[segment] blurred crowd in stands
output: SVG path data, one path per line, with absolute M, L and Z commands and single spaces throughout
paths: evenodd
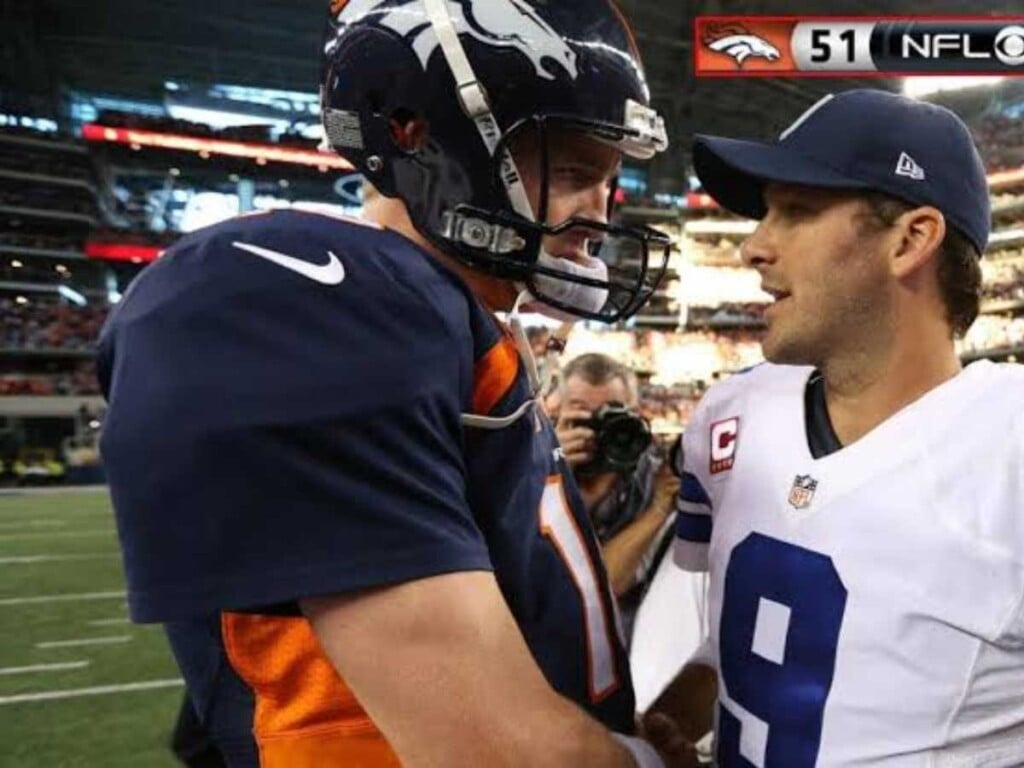
M 99 391 L 94 364 L 90 361 L 76 363 L 69 369 L 51 373 L 8 373 L 0 374 L 0 396 L 34 395 L 39 396 L 98 395 Z
M 982 260 L 982 270 L 984 278 L 984 299 L 988 301 L 1024 301 L 1024 255 L 1016 258 L 993 260 L 986 259 Z
M 28 183 L 22 183 L 0 190 L 0 206 L 46 210 L 53 213 L 68 213 L 84 215 L 94 218 L 97 216 L 97 208 L 94 195 L 82 187 L 46 186 Z
M 693 306 L 688 308 L 687 315 L 687 322 L 690 327 L 719 326 L 756 326 L 762 324 L 767 303 L 743 302 L 723 302 L 716 306 Z
M 768 297 L 760 291 L 757 274 L 739 267 L 737 234 L 685 233 L 678 221 L 657 224 L 676 229 L 678 275 L 668 281 L 652 312 L 679 313 L 680 332 L 574 330 L 561 359 L 566 360 L 587 351 L 608 353 L 642 373 L 642 410 L 657 431 L 671 433 L 685 423 L 696 400 L 713 380 L 761 361 L 758 338 Z M 136 265 L 33 258 L 17 249 L 81 252 L 86 241 L 165 246 L 174 241 L 175 235 L 123 229 L 104 224 L 76 232 L 71 226 L 32 227 L 8 218 L 8 226 L 0 228 L 0 249 L 13 249 L 0 255 L 0 282 L 70 285 L 86 295 L 89 304 L 80 308 L 54 295 L 11 288 L 0 295 L 3 349 L 9 352 L 52 350 L 86 353 L 93 344 L 107 312 L 103 269 L 115 272 L 122 290 Z M 58 184 L 20 179 L 0 189 L 0 206 L 33 207 L 98 216 L 96 159 L 91 152 L 57 152 L 0 141 L 0 168 L 13 172 L 88 182 L 84 184 Z M 190 122 L 104 111 L 97 121 L 106 125 L 259 143 L 275 141 L 313 150 L 315 143 L 296 134 L 273 135 L 266 126 L 247 126 L 217 130 Z M 73 360 L 50 372 L 0 372 L 0 394 L 91 394 L 97 392 L 90 362 Z M 984 119 L 975 129 L 990 170 L 1024 166 L 1024 121 L 998 117 Z M 985 301 L 1024 302 L 1024 248 L 1004 249 L 984 259 Z M 960 347 L 965 354 L 1024 345 L 1024 320 L 991 315 L 980 318 Z M 996 229 L 1024 228 L 1024 194 L 1012 191 L 993 194 L 994 208 L 1003 212 Z M 5 133 L 53 140 L 24 129 L 4 128 Z M 651 198 L 629 198 L 632 204 L 664 206 Z
M 958 343 L 957 347 L 960 354 L 973 354 L 983 352 L 1020 348 L 1024 343 L 1024 318 L 1008 318 L 992 315 L 979 317 L 968 332 L 965 338 Z
M 0 231 L 0 251 L 6 246 L 17 249 L 25 248 L 52 251 L 65 251 L 80 252 L 83 240 L 83 236 L 73 233 L 58 233 L 48 234 L 25 232 Z
M 83 181 L 91 184 L 92 176 L 88 156 L 83 153 L 59 153 L 29 149 L 21 145 L 17 145 L 0 143 L 0 165 L 5 170 L 47 176 L 67 180 Z
M 15 296 L 7 294 L 0 296 L 0 320 L 2 331 L 2 348 L 9 350 L 36 350 L 87 351 L 92 350 L 107 313 L 106 302 L 90 304 L 80 307 L 47 295 L 34 293 L 28 296 L 23 295 Z
M 986 116 L 973 127 L 974 136 L 987 169 L 991 172 L 1024 165 L 1024 121 L 1007 117 L 1003 115 Z

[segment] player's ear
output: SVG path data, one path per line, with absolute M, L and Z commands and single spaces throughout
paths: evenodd
M 943 214 L 937 209 L 931 206 L 921 206 L 906 212 L 899 217 L 893 227 L 894 240 L 891 261 L 891 268 L 895 276 L 901 277 L 909 276 L 934 259 L 938 253 L 946 233 L 946 223 Z

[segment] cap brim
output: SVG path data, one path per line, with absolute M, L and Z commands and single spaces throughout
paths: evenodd
M 863 189 L 867 186 L 781 144 L 770 144 L 697 134 L 693 149 L 693 163 L 696 174 L 706 192 L 727 210 L 745 217 L 759 219 L 765 215 L 764 186 L 771 182 L 841 189 Z

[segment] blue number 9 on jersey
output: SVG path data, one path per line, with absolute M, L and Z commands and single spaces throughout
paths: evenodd
M 830 557 L 754 532 L 733 549 L 725 575 L 722 613 L 719 631 L 721 677 L 731 702 L 719 706 L 718 762 L 720 768 L 814 768 L 820 745 L 824 710 L 833 680 L 839 634 L 848 595 Z

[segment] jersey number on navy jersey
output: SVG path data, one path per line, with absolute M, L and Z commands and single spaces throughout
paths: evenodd
M 581 598 L 587 643 L 588 685 L 591 701 L 596 702 L 618 687 L 612 639 L 613 625 L 602 594 L 596 567 L 591 558 L 582 532 L 573 516 L 566 499 L 561 475 L 554 475 L 548 479 L 541 501 L 539 513 L 541 533 L 551 540 L 572 577 Z
M 720 668 L 722 679 L 732 704 L 722 704 L 719 710 L 718 765 L 722 768 L 814 768 L 820 746 L 824 709 L 833 681 L 839 634 L 848 594 L 829 556 L 753 532 L 733 549 L 726 571 L 720 628 Z

